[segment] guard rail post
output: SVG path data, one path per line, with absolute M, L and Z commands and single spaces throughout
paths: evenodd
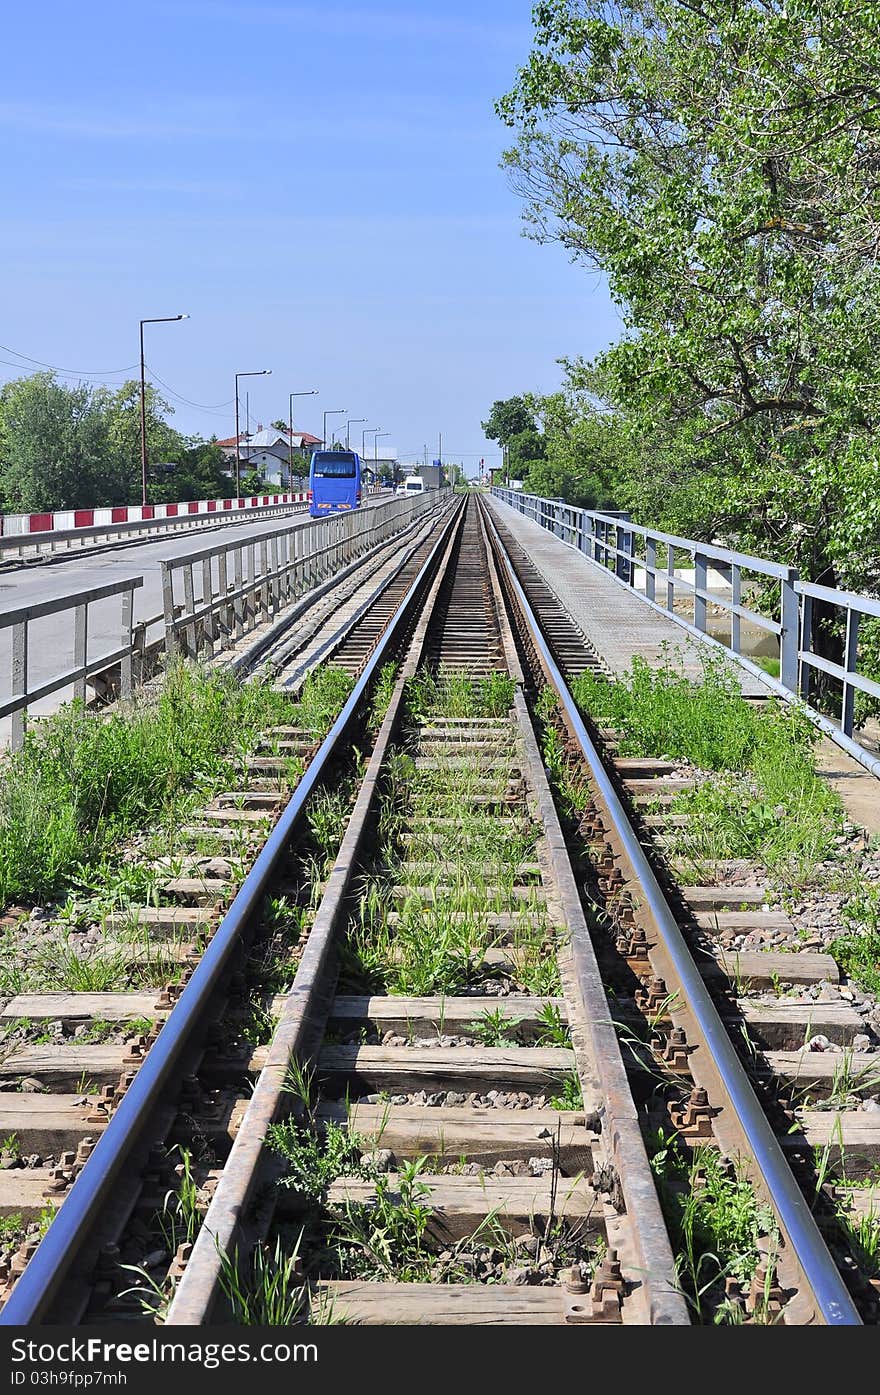
M 798 573 L 793 569 L 789 569 L 787 577 L 782 578 L 780 584 L 780 680 L 783 686 L 794 694 L 798 692 L 799 652 L 800 646 L 799 639 L 800 607 L 796 584 L 798 580 Z
M 847 607 L 846 634 L 844 652 L 844 666 L 846 673 L 843 682 L 841 717 L 842 729 L 845 735 L 852 736 L 854 724 L 854 703 L 856 688 L 848 680 L 848 676 L 856 672 L 858 656 L 858 640 L 861 616 L 856 610 Z
M 0 629 L 11 629 L 11 692 L 8 699 L 0 699 L 0 716 L 11 717 L 11 746 L 14 751 L 20 749 L 25 739 L 28 710 L 31 704 L 60 691 L 71 690 L 74 700 L 85 701 L 87 680 L 107 673 L 119 665 L 121 695 L 127 696 L 131 694 L 133 655 L 135 642 L 132 624 L 134 590 L 143 586 L 143 577 L 131 577 L 69 595 L 0 610 Z M 64 614 L 73 610 L 72 640 L 73 648 L 72 665 L 60 674 L 31 683 L 29 672 L 32 649 L 31 624 L 49 616 Z M 89 661 L 88 655 L 89 605 L 119 596 L 121 600 L 121 642 L 118 647 Z
M 707 559 L 697 546 L 694 550 L 694 624 L 696 629 L 705 635 L 707 626 L 707 605 L 706 592 L 708 576 L 708 568 Z
M 734 653 L 741 654 L 741 620 L 738 610 L 742 602 L 742 578 L 741 567 L 734 563 L 731 567 L 731 647 Z
M 645 593 L 647 598 L 653 602 L 656 598 L 657 543 L 653 537 L 647 537 L 646 542 L 645 571 Z

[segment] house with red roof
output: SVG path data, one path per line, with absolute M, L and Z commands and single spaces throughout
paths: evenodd
M 284 489 L 306 488 L 308 475 L 308 462 L 312 451 L 322 445 L 321 440 L 306 432 L 294 431 L 291 437 L 288 431 L 273 427 L 265 430 L 260 426 L 256 432 L 239 434 L 238 445 L 242 473 L 255 470 L 261 473 L 266 483 Z M 217 441 L 230 466 L 230 473 L 234 473 L 236 458 L 236 437 Z M 293 470 L 291 475 L 291 457 Z

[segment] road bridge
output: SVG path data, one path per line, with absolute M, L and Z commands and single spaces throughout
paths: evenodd
M 156 638 L 163 611 L 162 562 L 196 555 L 220 542 L 231 550 L 237 543 L 263 540 L 283 531 L 309 529 L 316 522 L 305 513 L 284 518 L 256 518 L 225 524 L 221 530 L 171 534 L 68 554 L 56 554 L 0 573 L 0 612 L 23 606 L 38 605 L 135 577 L 143 582 L 133 594 L 133 625 L 147 624 L 149 638 Z M 36 683 L 59 671 L 61 656 L 70 656 L 73 643 L 73 612 L 68 610 L 43 618 L 29 645 L 29 676 Z M 112 596 L 89 605 L 87 657 L 93 658 L 118 646 L 120 631 L 120 597 Z M 0 627 L 0 702 L 11 693 L 12 631 Z M 71 697 L 71 689 L 64 689 L 32 704 L 33 715 L 46 715 Z M 6 745 L 10 736 L 10 719 L 0 719 L 0 745 Z M 367 500 L 367 508 L 388 502 L 379 495 Z

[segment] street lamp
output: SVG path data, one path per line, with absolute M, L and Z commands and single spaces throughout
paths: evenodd
M 361 456 L 362 460 L 365 460 L 365 438 L 367 434 L 376 434 L 382 429 L 378 427 L 376 428 L 365 428 L 362 432 L 362 447 Z
M 367 420 L 366 418 L 361 418 L 357 419 L 349 419 L 346 424 L 346 449 L 350 451 L 350 426 L 353 424 L 361 423 Z
M 293 392 L 289 393 L 289 470 L 288 487 L 290 487 L 292 478 L 292 460 L 293 446 L 292 442 L 293 432 L 293 399 L 296 397 L 318 394 L 318 390 L 311 390 L 302 392 Z
M 374 440 L 374 479 L 378 479 L 378 440 L 392 434 L 389 432 L 376 432 Z
M 140 403 L 141 437 L 142 491 L 142 504 L 147 505 L 147 449 L 146 426 L 145 380 L 144 341 L 143 327 L 147 323 L 174 322 L 189 318 L 189 314 L 179 314 L 175 316 L 143 319 L 139 321 L 140 345 Z
M 325 450 L 327 449 L 327 420 L 328 416 L 337 415 L 345 415 L 346 409 L 336 409 L 332 411 L 325 411 L 323 414 L 323 434 L 322 445 Z
M 247 372 L 240 372 L 235 374 L 235 427 L 236 449 L 236 498 L 240 496 L 240 479 L 241 467 L 239 433 L 239 402 L 238 381 L 241 376 L 261 376 L 270 375 L 273 370 L 256 370 Z

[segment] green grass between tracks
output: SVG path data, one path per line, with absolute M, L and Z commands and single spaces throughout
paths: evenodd
M 736 674 L 715 655 L 704 655 L 701 680 L 689 680 L 669 653 L 656 670 L 637 657 L 624 677 L 614 682 L 589 673 L 574 679 L 571 689 L 580 706 L 598 725 L 616 728 L 620 736 L 620 755 L 681 759 L 718 776 L 676 796 L 671 812 L 691 815 L 686 829 L 672 831 L 673 853 L 693 861 L 697 875 L 701 861 L 742 858 L 762 864 L 792 889 L 807 884 L 820 864 L 834 855 L 844 813 L 838 796 L 817 776 L 812 748 L 818 733 L 802 712 L 774 699 L 760 707 L 742 698 Z
M 318 737 L 324 735 L 351 688 L 351 680 L 337 669 L 320 672 L 309 680 L 297 705 L 264 683 L 243 683 L 232 674 L 208 672 L 180 663 L 169 668 L 157 697 L 141 694 L 106 716 L 75 703 L 33 726 L 22 749 L 4 759 L 0 789 L 0 907 L 16 902 L 29 904 L 60 895 L 104 866 L 126 839 L 149 828 L 174 831 L 191 811 L 236 778 L 243 757 L 272 725 L 298 723 Z

